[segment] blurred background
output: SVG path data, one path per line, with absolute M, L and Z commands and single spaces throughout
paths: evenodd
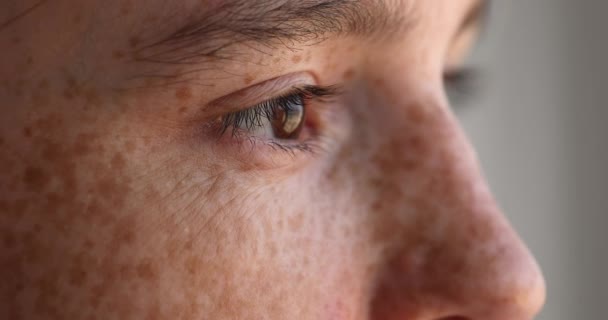
M 608 319 L 608 107 L 603 99 L 608 93 L 608 1 L 594 0 L 511 0 L 493 2 L 486 32 L 471 64 L 484 70 L 480 79 L 480 92 L 457 113 L 477 149 L 488 179 L 506 214 L 539 261 L 548 283 L 548 301 L 539 320 Z

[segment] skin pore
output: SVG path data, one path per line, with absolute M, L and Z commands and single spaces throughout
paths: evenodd
M 450 109 L 445 93 L 444 72 L 458 68 L 475 39 L 483 2 L 476 0 L 232 0 L 0 1 L 0 232 L 0 319 L 254 319 L 393 320 L 532 319 L 545 301 L 544 283 L 537 264 L 500 212 L 482 177 L 473 152 Z M 287 139 L 293 127 L 280 128 L 287 118 L 300 130 Z

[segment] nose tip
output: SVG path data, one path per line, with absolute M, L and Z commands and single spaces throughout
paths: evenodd
M 495 212 L 491 214 L 481 214 L 468 222 L 451 223 L 438 238 L 396 252 L 390 265 L 383 275 L 383 283 L 378 287 L 372 308 L 377 319 L 489 320 L 527 320 L 534 319 L 544 305 L 546 297 L 546 284 L 538 264 L 530 252 L 504 219 Z
M 546 301 L 546 282 L 540 268 L 532 256 L 530 256 L 531 262 L 530 270 L 531 274 L 530 285 L 520 289 L 518 293 L 514 294 L 515 308 L 518 309 L 522 319 L 533 319 L 542 309 Z
M 447 319 L 459 319 L 525 320 L 534 319 L 544 306 L 546 298 L 546 284 L 540 268 L 536 260 L 511 227 L 502 219 L 497 220 L 502 221 L 492 237 L 486 240 L 488 245 L 482 254 L 469 256 L 468 264 L 476 271 L 466 274 L 460 281 L 466 289 L 460 292 L 460 299 L 451 300 L 460 302 L 452 305 L 454 309 L 453 318 L 448 317 Z M 458 281 L 457 279 L 445 277 L 444 281 Z
M 492 285 L 496 285 L 495 296 L 495 303 L 490 302 L 485 308 L 488 315 L 480 314 L 481 319 L 514 320 L 520 319 L 524 320 L 533 319 L 541 310 L 545 303 L 546 297 L 546 283 L 539 264 L 514 230 L 503 220 L 503 225 L 506 231 L 503 254 L 498 254 L 495 259 L 494 270 L 489 272 L 489 276 L 495 277 L 495 280 L 490 281 L 487 289 L 492 290 Z
M 466 276 L 461 280 L 466 282 L 468 290 L 462 291 L 460 303 L 453 305 L 453 312 L 448 317 L 438 318 L 444 320 L 448 319 L 469 320 L 483 319 L 502 320 L 530 320 L 535 318 L 545 304 L 546 296 L 546 284 L 540 268 L 535 259 L 516 234 L 512 230 L 510 234 L 504 236 L 512 240 L 504 240 L 504 247 L 497 246 L 497 251 L 493 254 L 488 255 L 484 258 L 471 260 L 471 263 L 477 263 L 477 271 Z

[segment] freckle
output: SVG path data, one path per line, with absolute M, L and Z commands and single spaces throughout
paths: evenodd
M 62 205 L 67 202 L 63 196 L 62 198 L 59 194 L 52 192 L 46 196 L 46 210 L 50 213 L 57 213 Z
M 187 113 L 185 112 L 189 109 L 186 107 L 181 107 L 178 111 L 178 113 L 182 114 Z
M 194 243 L 192 239 L 189 239 L 189 240 L 185 242 L 183 246 L 183 250 L 187 251 L 191 251 L 193 247 Z
M 80 265 L 75 265 L 70 272 L 70 277 L 69 281 L 72 285 L 77 287 L 81 287 L 86 283 L 88 276 L 87 271 Z
M 96 285 L 90 289 L 91 294 L 88 300 L 89 304 L 93 309 L 94 310 L 98 308 L 100 304 L 102 299 L 105 295 L 107 288 L 108 284 L 102 283 L 103 284 Z
M 12 209 L 8 211 L 11 212 L 16 216 L 20 216 L 27 210 L 30 203 L 27 201 L 23 199 L 17 199 L 12 205 Z
M 37 105 L 48 105 L 49 97 L 45 90 L 39 89 L 40 90 L 36 90 L 31 96 L 31 100 Z
M 181 101 L 185 102 L 192 98 L 192 93 L 190 88 L 188 87 L 182 87 L 178 89 L 177 89 L 175 93 L 175 97 Z
M 152 15 L 153 16 L 149 16 L 144 19 L 146 23 L 156 23 L 159 19 L 159 17 Z
M 33 167 L 27 167 L 24 173 L 23 179 L 28 191 L 34 192 L 38 192 L 44 189 L 50 181 L 50 177 L 41 168 Z
M 302 59 L 303 58 L 299 55 L 294 55 L 292 58 L 292 62 L 295 63 L 299 63 Z
M 372 213 L 374 213 L 378 214 L 382 212 L 383 204 L 385 202 L 379 199 L 377 199 L 372 203 L 371 210 L 372 208 Z
M 244 83 L 247 85 L 251 84 L 255 79 L 255 77 L 252 77 L 254 76 L 248 74 L 244 79 Z
M 49 83 L 47 79 L 44 79 L 40 80 L 40 81 L 38 85 L 38 89 L 43 90 L 47 89 L 49 85 Z
M 38 233 L 37 234 L 41 232 L 42 230 L 42 225 L 41 225 L 37 223 L 36 222 L 33 226 L 32 231 L 33 229 L 34 233 Z
M 135 51 L 130 52 L 130 59 L 133 60 L 137 61 L 145 59 L 145 58 L 144 54 L 140 51 L 139 50 L 135 50 Z M 144 80 L 144 84 L 145 84 L 148 86 L 150 86 L 154 84 L 159 82 L 159 80 L 155 78 L 148 78 Z
M 407 141 L 408 150 L 411 150 L 412 153 L 421 156 L 428 153 L 429 149 L 428 147 L 429 147 L 427 142 L 425 142 L 424 138 L 418 135 L 415 135 L 410 138 Z M 412 161 L 416 159 L 411 159 Z
M 113 170 L 118 171 L 122 170 L 124 169 L 126 165 L 126 161 L 123 156 L 122 154 L 118 153 L 116 154 L 115 154 L 111 161 L 111 166 Z
M 425 106 L 421 106 L 415 105 L 417 106 L 412 106 L 408 108 L 407 109 L 406 114 L 408 118 L 409 119 L 413 122 L 417 123 L 418 124 L 422 124 L 427 123 L 431 116 L 430 113 L 429 108 L 423 107 Z
M 95 89 L 90 89 L 85 91 L 85 100 L 91 105 L 99 105 L 101 101 L 101 99 Z
M 137 238 L 137 235 L 135 231 L 137 226 L 136 221 L 133 217 L 128 217 L 119 221 L 120 225 L 116 229 L 114 233 L 114 239 L 126 245 L 130 245 L 134 244 Z
M 332 238 L 335 236 L 333 232 L 332 231 L 332 225 L 327 223 L 322 225 L 323 233 L 326 238 Z
M 66 77 L 66 82 L 69 88 L 76 88 L 78 85 L 78 83 L 75 77 L 69 74 Z
M 310 264 L 310 260 L 308 256 L 304 256 L 304 257 L 302 262 L 303 266 L 308 266 Z
M 138 277 L 144 280 L 151 281 L 149 280 L 154 280 L 158 276 L 156 268 L 154 264 L 148 259 L 144 259 L 142 262 L 137 265 L 136 269 L 136 273 Z
M 21 43 L 22 39 L 19 37 L 16 36 L 12 38 L 11 41 L 12 43 L 16 45 Z
M 177 258 L 177 254 L 179 250 L 180 245 L 178 241 L 174 239 L 172 239 L 167 241 L 166 246 L 165 244 L 166 257 L 171 260 L 175 260 Z
M 0 146 L 3 146 L 5 143 L 4 139 L 1 137 L 0 138 Z
M 72 22 L 75 24 L 79 24 L 82 20 L 82 16 L 79 14 L 77 15 L 72 18 Z
M 384 87 L 385 85 L 385 83 L 383 79 L 381 78 L 377 78 L 373 80 L 373 83 L 378 86 L 380 87 Z
M 290 230 L 295 233 L 296 232 L 300 230 L 301 230 L 302 227 L 304 222 L 304 214 L 302 213 L 300 213 L 295 216 L 290 217 L 288 222 Z
M 396 221 L 391 221 L 396 219 L 393 217 L 389 217 L 387 220 L 382 222 L 376 226 L 373 231 L 372 236 L 372 242 L 377 243 L 386 243 L 392 241 L 398 236 L 403 233 L 402 226 Z
M 79 157 L 83 157 L 91 153 L 92 152 L 91 143 L 92 145 L 91 136 L 89 135 L 83 134 L 79 134 L 76 138 L 76 140 L 74 144 L 73 151 L 74 155 Z
M 23 129 L 23 133 L 24 137 L 29 138 L 33 137 L 32 136 L 32 129 L 30 127 L 26 127 Z
M 117 50 L 112 53 L 112 55 L 115 60 L 119 60 L 123 58 L 124 58 L 125 55 L 124 52 Z
M 33 60 L 34 61 L 32 56 L 29 56 L 26 61 L 26 64 L 29 65 L 33 64 Z
M 62 92 L 64 98 L 68 99 L 66 100 L 70 100 L 74 99 L 75 95 L 73 91 L 67 88 L 65 90 L 64 88 L 63 94 Z
M 351 234 L 351 230 L 350 226 L 346 225 L 345 224 L 342 228 L 342 232 L 345 238 L 349 237 Z
M 273 59 L 274 64 L 275 63 L 278 63 L 282 60 L 278 57 L 277 57 Z
M 116 207 L 122 207 L 125 201 L 127 191 L 125 187 L 120 185 L 112 178 L 105 178 L 98 182 L 96 190 L 101 197 L 107 201 L 111 201 Z
M 343 77 L 346 80 L 350 80 L 354 77 L 355 73 L 353 69 L 349 69 L 344 72 Z
M 16 91 L 21 92 L 23 91 L 23 87 L 25 86 L 25 80 L 23 79 L 17 79 L 14 83 Z
M 59 128 L 62 128 L 63 124 L 63 120 L 61 116 L 57 114 L 49 114 L 49 115 L 43 118 L 36 120 L 34 127 L 36 127 L 37 131 L 43 132 L 47 132 L 52 131 Z
M 143 139 L 144 144 L 147 148 L 148 147 L 150 146 L 152 142 L 152 138 L 149 136 L 144 136 Z
M 274 257 L 275 256 L 278 254 L 278 250 L 277 245 L 273 242 L 271 242 L 269 246 L 270 255 Z
M 83 245 L 86 249 L 90 250 L 94 248 L 95 247 L 95 243 L 89 239 L 88 239 L 84 241 Z
M 132 277 L 132 267 L 128 265 L 122 265 L 121 267 L 120 265 L 119 271 L 120 277 L 123 279 L 128 279 Z
M 9 249 L 13 248 L 16 246 L 17 242 L 14 235 L 10 233 L 6 234 L 4 234 L 3 238 L 3 242 L 4 248 Z
M 140 42 L 140 39 L 136 36 L 131 36 L 133 37 L 129 38 L 129 45 L 131 48 L 135 48 Z
M 121 12 L 124 16 L 125 15 L 129 14 L 131 10 L 131 6 L 130 2 L 124 2 L 122 8 L 121 7 Z
M 135 241 L 135 232 L 132 231 L 134 230 L 126 230 L 122 236 L 122 241 L 126 244 L 133 244 Z
M 200 259 L 196 256 L 191 256 L 186 259 L 184 266 L 186 270 L 190 275 L 194 275 L 198 273 L 201 269 L 201 263 Z
M 136 149 L 136 145 L 132 140 L 131 142 L 130 140 L 125 142 L 124 147 L 125 151 L 130 154 L 131 153 L 133 153 Z

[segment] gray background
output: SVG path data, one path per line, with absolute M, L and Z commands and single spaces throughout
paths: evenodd
M 477 149 L 489 181 L 506 214 L 539 260 L 548 284 L 548 300 L 540 320 L 608 319 L 608 238 L 606 230 L 608 226 L 608 107 L 604 101 L 608 91 L 608 1 L 594 0 L 509 0 L 494 1 L 488 28 L 471 63 L 485 70 L 480 87 L 483 91 L 457 113 Z

